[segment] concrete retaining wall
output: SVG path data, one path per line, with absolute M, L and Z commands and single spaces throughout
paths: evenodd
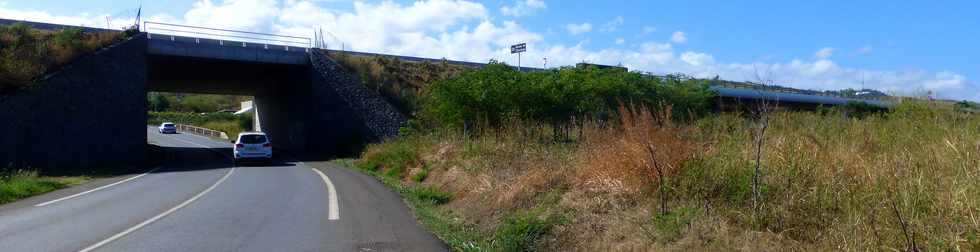
M 0 96 L 0 166 L 9 166 L 15 168 L 37 168 L 47 172 L 55 172 L 70 168 L 122 164 L 141 161 L 145 158 L 146 135 L 145 131 L 146 111 L 146 39 L 139 37 L 116 44 L 82 57 L 39 81 L 34 88 Z

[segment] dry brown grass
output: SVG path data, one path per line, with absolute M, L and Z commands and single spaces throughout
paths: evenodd
M 643 109 L 620 109 L 623 116 L 615 127 L 586 124 L 581 138 L 571 143 L 550 142 L 550 129 L 539 126 L 512 126 L 466 138 L 453 131 L 412 137 L 429 140 L 413 142 L 422 149 L 420 166 L 432 168 L 423 184 L 439 186 L 455 194 L 454 201 L 439 207 L 490 234 L 512 213 L 531 211 L 547 216 L 562 216 L 548 234 L 537 241 L 535 249 L 557 251 L 729 251 L 924 250 L 975 251 L 980 248 L 980 225 L 977 220 L 980 200 L 980 118 L 953 113 L 951 108 L 920 103 L 905 103 L 889 114 L 873 116 L 860 120 L 805 112 L 780 112 L 774 115 L 764 148 L 759 208 L 752 207 L 751 178 L 754 168 L 753 123 L 734 115 L 718 115 L 691 124 L 675 125 L 664 119 L 669 110 L 653 113 Z M 661 169 L 657 170 L 649 153 L 651 144 Z M 385 151 L 387 145 L 376 145 L 370 151 Z M 663 198 L 667 199 L 667 212 L 662 209 Z
M 121 37 L 119 32 L 85 33 L 80 30 L 62 30 L 54 31 L 34 29 L 22 24 L 0 26 L 0 92 L 27 87 L 31 85 L 35 79 L 68 63 L 80 56 L 93 51 L 117 41 Z

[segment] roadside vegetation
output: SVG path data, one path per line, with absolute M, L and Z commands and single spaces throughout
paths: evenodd
M 729 250 L 752 251 L 825 250 L 980 251 L 980 226 L 975 217 L 980 207 L 980 117 L 960 111 L 958 105 L 907 98 L 889 111 L 865 111 L 855 104 L 812 112 L 764 109 L 742 113 L 709 113 L 711 96 L 701 82 L 680 77 L 654 78 L 609 70 L 571 68 L 535 73 L 520 73 L 496 65 L 469 71 L 431 85 L 416 117 L 399 138 L 369 146 L 360 157 L 343 163 L 377 176 L 401 192 L 422 223 L 458 251 L 652 251 Z
M 0 25 L 0 93 L 31 87 L 37 78 L 66 64 L 78 57 L 118 41 L 122 38 L 122 33 L 116 32 L 85 32 L 81 29 L 39 30 L 22 23 L 16 23 L 9 25 Z
M 230 137 L 237 136 L 239 132 L 248 131 L 252 129 L 253 118 L 251 114 L 245 115 L 235 115 L 231 113 L 203 113 L 181 112 L 162 112 L 148 111 L 147 125 L 158 125 L 164 122 L 171 122 L 181 124 L 191 125 L 224 132 Z
M 84 176 L 59 177 L 39 176 L 36 171 L 32 171 L 4 169 L 0 171 L 0 204 L 4 204 L 32 196 L 41 194 L 66 187 L 83 183 L 91 178 Z
M 147 95 L 147 106 L 150 111 L 148 112 L 147 125 L 158 125 L 164 122 L 171 122 L 196 126 L 224 132 L 230 137 L 236 136 L 240 132 L 252 130 L 253 120 L 252 114 L 236 115 L 230 112 L 240 109 L 240 102 L 252 99 L 245 96 L 221 95 L 185 94 L 165 93 L 153 92 Z
M 365 86 L 376 91 L 403 113 L 410 115 L 421 107 L 420 97 L 424 97 L 428 85 L 433 82 L 455 76 L 469 68 L 442 62 L 437 63 L 427 62 L 412 62 L 404 61 L 394 58 L 356 55 L 340 52 L 331 52 L 327 54 L 345 68 L 357 74 Z

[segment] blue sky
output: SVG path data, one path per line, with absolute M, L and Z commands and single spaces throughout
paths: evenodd
M 144 17 L 157 21 L 308 36 L 312 27 L 320 26 L 333 34 L 331 44 L 357 50 L 484 62 L 492 58 L 516 63 L 516 58 L 507 52 L 507 45 L 519 42 L 530 43 L 522 64 L 541 67 L 547 57 L 549 66 L 566 65 L 584 61 L 605 64 L 622 64 L 632 69 L 660 73 L 680 72 L 700 77 L 720 76 L 726 79 L 755 81 L 762 77 L 783 85 L 813 89 L 870 88 L 907 95 L 922 94 L 931 91 L 941 98 L 980 100 L 980 61 L 976 60 L 980 54 L 980 2 L 965 1 L 570 1 L 528 0 L 460 1 L 441 0 L 417 1 L 264 0 L 175 0 L 171 1 L 143 1 Z M 131 17 L 137 1 L 62 1 L 38 0 L 0 1 L 0 17 L 96 26 L 105 26 L 104 16 L 110 15 L 117 27 Z

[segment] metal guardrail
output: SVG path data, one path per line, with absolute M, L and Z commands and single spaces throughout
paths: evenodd
M 205 128 L 194 126 L 192 125 L 176 124 L 177 131 L 190 133 L 207 137 L 219 138 L 224 139 L 229 139 L 228 135 L 225 132 L 217 131 Z
M 197 43 L 202 43 L 202 40 L 210 40 L 215 41 L 220 45 L 230 45 L 248 47 L 249 44 L 256 45 L 260 45 L 265 49 L 275 48 L 275 46 L 280 46 L 287 51 L 291 48 L 301 48 L 308 51 L 313 45 L 312 40 L 307 37 L 290 36 L 273 34 L 231 30 L 184 25 L 173 24 L 145 21 L 142 26 L 143 32 L 147 33 L 148 39 L 161 38 L 168 39 L 172 41 L 189 39 Z
M 836 95 L 831 93 L 816 91 L 783 87 L 775 87 L 766 85 L 733 83 L 720 82 L 712 84 L 721 87 L 745 89 L 773 92 L 795 94 L 830 97 L 877 101 L 883 101 L 882 97 L 855 97 L 843 95 Z

